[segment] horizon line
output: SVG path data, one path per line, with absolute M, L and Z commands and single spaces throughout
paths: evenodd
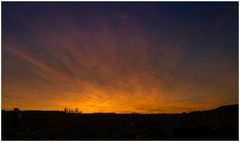
M 216 108 L 201 110 L 187 111 L 172 113 L 164 113 L 166 112 L 160 113 L 148 113 L 132 112 L 123 113 L 115 112 L 96 112 L 86 113 L 79 111 L 81 112 L 75 113 L 69 113 L 72 114 L 181 114 L 186 113 L 199 112 L 212 110 L 222 107 L 228 106 L 239 105 L 239 103 L 235 103 L 235 104 L 224 105 L 215 107 Z M 37 109 L 29 110 L 21 110 L 20 108 L 20 111 L 42 111 L 49 112 L 53 111 L 60 112 L 64 112 L 63 108 L 62 110 L 41 110 Z M 13 111 L 14 107 L 13 109 L 0 109 L 3 111 Z M 15 108 L 17 108 L 16 106 Z

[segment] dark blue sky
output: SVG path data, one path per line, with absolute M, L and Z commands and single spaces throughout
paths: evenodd
M 3 108 L 19 107 L 25 109 L 61 109 L 65 106 L 82 108 L 82 112 L 134 112 L 147 113 L 178 112 L 212 108 L 227 104 L 238 103 L 238 2 L 115 2 L 2 2 L 2 18 L 3 92 L 2 96 Z M 130 104 L 125 108 L 121 107 Z

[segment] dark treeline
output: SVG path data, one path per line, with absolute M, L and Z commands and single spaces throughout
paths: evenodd
M 17 109 L 13 111 L 2 111 L 2 140 L 238 140 L 238 105 L 231 105 L 217 108 L 217 109 L 206 111 L 177 114 L 123 114 L 105 113 L 91 114 L 69 113 L 58 111 L 21 111 Z

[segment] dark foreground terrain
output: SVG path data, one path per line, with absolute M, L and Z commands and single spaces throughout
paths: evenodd
M 196 112 L 177 114 L 149 114 L 145 115 L 141 114 L 72 114 L 55 111 L 22 111 L 22 120 L 16 124 L 13 111 L 2 111 L 2 140 L 238 140 L 238 105 L 230 105 L 207 111 Z

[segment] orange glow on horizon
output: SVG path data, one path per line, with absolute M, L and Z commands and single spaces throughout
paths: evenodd
M 62 110 L 66 107 L 73 108 L 78 107 L 84 113 L 106 112 L 125 113 L 175 113 L 211 109 L 223 105 L 238 103 L 238 69 L 237 56 L 235 51 L 238 47 L 230 44 L 232 40 L 225 36 L 233 32 L 229 29 L 226 34 L 220 29 L 227 29 L 233 27 L 226 24 L 232 24 L 230 13 L 220 13 L 213 17 L 204 19 L 212 19 L 204 29 L 200 30 L 192 23 L 191 18 L 178 21 L 179 17 L 168 11 L 159 12 L 158 6 L 146 7 L 140 5 L 137 9 L 130 5 L 126 10 L 113 9 L 98 5 L 82 7 L 78 9 L 59 7 L 39 7 L 31 12 L 25 12 L 21 9 L 9 8 L 7 18 L 3 23 L 2 52 L 2 109 L 12 109 L 16 107 L 23 110 Z M 147 15 L 141 14 L 142 7 L 151 9 Z M 224 21 L 230 21 L 229 23 L 224 23 L 220 20 L 223 16 Z

